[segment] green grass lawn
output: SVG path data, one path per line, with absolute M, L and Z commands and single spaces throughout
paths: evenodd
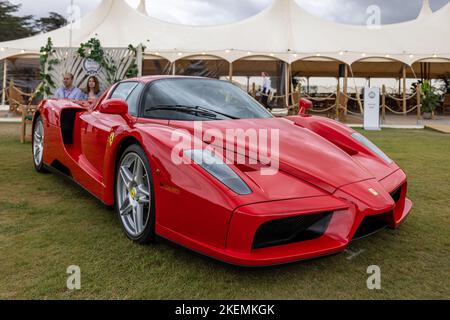
M 405 169 L 409 177 L 409 195 L 415 205 L 412 214 L 398 231 L 387 230 L 352 244 L 349 250 L 361 253 L 351 260 L 349 252 L 321 259 L 268 269 L 249 270 L 225 265 L 163 242 L 144 247 L 136 245 L 126 239 L 114 214 L 86 193 L 57 175 L 42 175 L 35 173 L 32 163 L 30 144 L 21 145 L 18 141 L 17 126 L 0 123 L 0 299 L 238 299 L 450 299 L 450 228 L 450 136 L 431 131 L 393 130 L 366 134 Z M 70 292 L 66 287 L 66 268 L 71 265 L 80 265 L 82 276 L 82 290 Z M 382 272 L 382 290 L 367 290 L 367 268 L 371 265 L 379 265 Z

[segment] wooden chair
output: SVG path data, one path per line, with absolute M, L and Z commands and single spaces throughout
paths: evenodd
M 20 109 L 22 117 L 21 128 L 21 136 L 20 140 L 22 144 L 23 143 L 33 140 L 31 139 L 32 131 L 28 136 L 27 133 L 27 126 L 30 125 L 31 127 L 34 114 L 37 108 L 37 105 L 33 105 L 33 101 L 34 101 L 39 91 L 42 84 L 42 82 L 31 95 L 27 104 L 20 105 Z
M 31 134 L 27 134 L 27 125 L 31 126 L 32 124 L 33 116 L 36 110 L 37 106 L 35 105 L 21 105 L 20 107 L 22 116 L 21 129 L 21 136 L 20 140 L 22 144 L 23 143 L 33 140 L 31 138 L 32 132 Z
M 26 97 L 30 98 L 32 94 L 28 94 L 23 92 L 16 87 L 15 88 L 14 83 L 12 80 L 9 87 L 8 95 L 8 99 L 10 107 L 10 112 L 14 113 L 15 114 L 20 114 L 22 110 L 20 110 L 22 105 L 26 105 L 28 104 L 26 99 L 24 98 Z

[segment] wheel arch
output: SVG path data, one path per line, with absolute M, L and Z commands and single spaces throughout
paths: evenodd
M 41 113 L 38 109 L 34 114 L 33 116 L 32 125 L 32 132 L 34 132 L 36 122 L 39 117 L 41 117 Z M 33 136 L 32 134 L 32 138 L 33 140 Z
M 128 147 L 135 144 L 140 146 L 141 148 L 145 150 L 140 140 L 136 137 L 131 135 L 127 135 L 113 144 L 109 151 L 109 155 L 105 158 L 104 183 L 105 185 L 104 202 L 110 206 L 114 206 L 115 202 L 114 191 L 116 178 L 117 166 L 121 157 L 125 151 Z

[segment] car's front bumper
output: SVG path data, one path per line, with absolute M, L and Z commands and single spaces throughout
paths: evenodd
M 407 186 L 405 173 L 399 170 L 378 183 L 393 199 L 396 204 L 392 205 L 382 199 L 370 206 L 367 202 L 361 201 L 353 197 L 352 190 L 363 190 L 370 185 L 370 181 L 357 183 L 359 188 L 354 185 L 350 185 L 338 190 L 335 194 L 328 196 L 287 200 L 249 205 L 237 209 L 234 213 L 229 228 L 226 249 L 215 252 L 212 256 L 229 263 L 245 266 L 268 266 L 315 258 L 341 252 L 346 249 L 351 241 L 365 232 L 362 228 L 367 226 L 372 218 L 379 218 L 377 222 L 384 221 L 386 227 L 396 228 L 405 220 L 412 208 L 412 202 L 406 198 Z M 255 235 L 261 226 L 268 221 L 320 213 L 332 211 L 332 217 L 322 235 L 314 239 L 267 247 L 254 250 Z

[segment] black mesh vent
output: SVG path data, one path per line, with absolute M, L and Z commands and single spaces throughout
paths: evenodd
M 281 245 L 316 239 L 322 236 L 327 229 L 333 215 L 333 211 L 324 213 L 305 215 L 289 218 L 270 221 L 265 223 L 257 230 L 253 245 L 253 249 L 258 249 L 268 247 Z

